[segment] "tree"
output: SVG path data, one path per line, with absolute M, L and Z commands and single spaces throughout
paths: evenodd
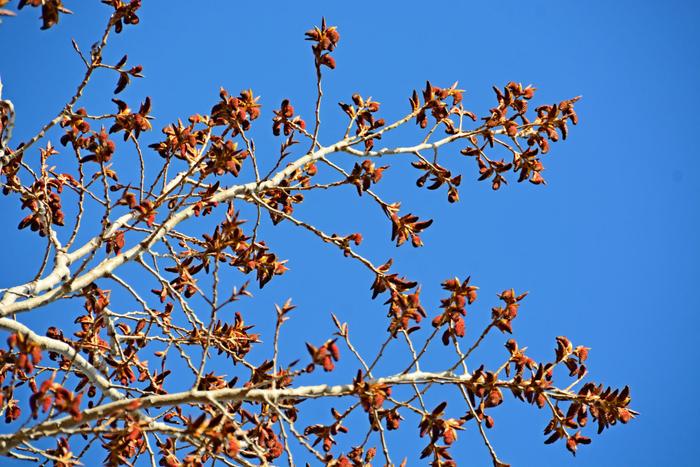
M 466 109 L 457 83 L 443 88 L 430 83 L 410 96 L 406 114 L 385 122 L 378 101 L 356 93 L 338 105 L 347 118 L 346 132 L 330 144 L 320 140 L 324 77 L 336 67 L 334 51 L 341 38 L 338 30 L 324 21 L 304 34 L 311 46 L 317 89 L 313 116 L 302 118 L 286 98 L 272 114 L 272 134 L 281 141 L 277 157 L 258 157 L 252 127 L 264 119 L 259 98 L 251 89 L 235 94 L 222 89 L 210 112 L 166 125 L 148 153 L 141 141 L 153 129 L 149 97 L 135 109 L 116 97 L 114 113 L 96 115 L 77 105 L 95 72 L 116 73 L 115 95 L 142 76 L 142 66 L 129 64 L 127 55 L 113 65 L 102 60 L 109 38 L 138 23 L 140 1 L 107 0 L 112 10 L 103 34 L 89 52 L 72 43 L 85 66 L 85 75 L 67 105 L 26 142 L 12 142 L 15 108 L 0 86 L 0 159 L 4 194 L 18 199 L 25 214 L 18 226 L 46 249 L 34 280 L 7 288 L 0 302 L 0 326 L 8 335 L 0 372 L 2 410 L 11 430 L 0 436 L 0 454 L 20 459 L 36 459 L 62 466 L 75 465 L 89 453 L 102 450 L 106 465 L 133 464 L 138 460 L 166 466 L 203 464 L 217 460 L 236 465 L 310 461 L 342 466 L 394 463 L 387 439 L 393 430 L 412 431 L 421 444 L 416 454 L 433 465 L 454 465 L 460 460 L 452 448 L 459 433 L 472 426 L 497 466 L 503 465 L 489 439 L 494 410 L 507 396 L 549 412 L 544 443 L 562 442 L 574 455 L 579 445 L 592 442 L 584 433 L 594 424 L 598 432 L 634 417 L 628 388 L 616 389 L 586 381 L 588 348 L 559 335 L 553 360 L 536 362 L 514 338 L 507 338 L 502 361 L 494 367 L 478 366 L 472 355 L 494 333 L 510 334 L 526 292 L 503 289 L 483 331 L 466 333 L 467 309 L 476 302 L 478 290 L 469 277 L 446 279 L 438 312 L 421 303 L 421 285 L 394 269 L 391 259 L 383 263 L 359 254 L 362 233 L 328 233 L 297 214 L 306 198 L 351 185 L 359 196 L 371 198 L 385 216 L 396 247 L 420 247 L 432 220 L 422 219 L 377 194 L 387 158 L 408 159 L 417 174 L 416 186 L 445 191 L 448 203 L 458 203 L 462 176 L 451 173 L 440 150 L 451 146 L 476 164 L 479 179 L 499 191 L 510 179 L 544 185 L 542 156 L 577 123 L 576 98 L 534 107 L 535 88 L 512 82 L 495 89 L 495 106 L 478 115 Z M 260 315 L 231 314 L 233 305 L 287 272 L 286 264 L 263 239 L 266 215 L 273 225 L 285 223 L 306 231 L 367 270 L 373 299 L 383 300 L 387 318 L 385 343 L 373 355 L 357 351 L 350 329 L 363 324 L 359 317 L 330 315 L 335 334 L 299 336 L 307 351 L 291 356 L 279 346 L 285 322 L 296 317 L 291 300 L 275 308 L 271 335 L 261 335 L 254 326 Z M 76 325 L 38 330 L 22 322 L 27 313 L 60 304 Z M 19 6 L 42 7 L 42 30 L 54 27 L 67 11 L 59 1 L 21 1 Z M 452 359 L 441 368 L 426 372 L 420 365 L 438 348 L 450 350 Z M 404 127 L 417 124 L 412 140 L 398 145 L 381 145 Z M 322 401 L 331 415 L 319 417 L 305 409 L 313 398 Z M 130 170 L 122 155 L 133 150 L 139 169 Z M 337 375 L 341 355 L 353 370 Z M 262 346 L 267 357 L 255 360 L 248 354 Z M 449 389 L 459 395 L 459 403 L 447 402 Z M 388 360 L 394 371 L 378 373 Z M 365 426 L 349 420 L 360 415 Z

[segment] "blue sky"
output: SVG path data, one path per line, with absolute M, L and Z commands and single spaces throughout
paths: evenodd
M 629 425 L 613 427 L 572 458 L 561 445 L 542 445 L 546 414 L 518 403 L 495 409 L 496 426 L 489 435 L 500 456 L 514 465 L 646 466 L 694 464 L 695 421 L 700 414 L 691 391 L 700 381 L 694 372 L 698 310 L 700 187 L 694 176 L 700 57 L 698 53 L 700 6 L 692 1 L 488 2 L 293 2 L 260 4 L 217 1 L 198 8 L 193 2 L 144 2 L 140 24 L 111 39 L 104 61 L 113 62 L 127 52 L 130 64 L 142 63 L 146 78 L 135 83 L 123 95 L 134 106 L 149 94 L 156 118 L 150 141 L 159 138 L 159 128 L 179 117 L 210 110 L 222 85 L 233 93 L 252 86 L 264 109 L 256 145 L 274 155 L 277 146 L 267 127 L 272 110 L 287 96 L 310 122 L 314 92 L 312 58 L 302 33 L 323 16 L 341 32 L 336 71 L 326 74 L 323 144 L 342 136 L 343 116 L 335 103 L 358 91 L 382 102 L 382 115 L 390 119 L 407 112 L 410 93 L 427 80 L 446 87 L 459 79 L 467 108 L 483 115 L 495 102 L 490 86 L 515 81 L 537 86 L 536 103 L 550 103 L 582 94 L 577 110 L 581 119 L 566 142 L 556 144 L 545 161 L 546 187 L 512 183 L 495 194 L 486 183 L 476 183 L 476 168 L 452 147 L 442 155 L 445 165 L 464 174 L 460 204 L 448 205 L 444 191 L 431 192 L 414 187 L 415 173 L 405 160 L 393 160 L 378 191 L 391 201 L 401 200 L 404 209 L 435 221 L 423 236 L 425 247 L 395 249 L 389 241 L 389 226 L 368 199 L 359 199 L 349 190 L 312 196 L 298 214 L 327 230 L 342 233 L 361 230 L 367 239 L 360 251 L 378 263 L 394 256 L 398 270 L 423 284 L 423 301 L 433 315 L 442 295 L 438 285 L 445 278 L 471 275 L 482 297 L 470 312 L 472 338 L 496 301 L 495 294 L 506 288 L 531 291 L 515 324 L 515 338 L 537 358 L 551 358 L 555 335 L 563 335 L 590 347 L 590 379 L 632 388 L 633 405 L 642 415 Z M 328 313 L 333 310 L 355 330 L 358 347 L 371 354 L 383 337 L 385 307 L 368 296 L 371 279 L 362 269 L 307 234 L 285 225 L 265 226 L 264 237 L 281 257 L 289 258 L 290 271 L 240 308 L 262 333 L 268 332 L 273 305 L 291 297 L 299 307 L 282 340 L 291 358 L 306 355 L 298 336 L 321 342 L 334 331 Z M 77 13 L 49 31 L 40 31 L 36 10 L 24 11 L 0 24 L 0 67 L 5 95 L 15 102 L 18 121 L 15 142 L 21 141 L 54 116 L 74 90 L 83 70 L 69 43 L 73 36 L 85 50 L 99 35 L 107 9 L 102 4 L 65 1 Z M 14 229 L 20 217 L 16 199 L 0 198 L 3 264 L 0 288 L 30 279 L 41 253 L 34 235 Z M 114 109 L 105 92 L 114 86 L 115 76 L 101 72 L 82 103 L 94 114 Z M 489 459 L 473 426 L 461 434 L 455 453 L 481 466 Z M 73 321 L 41 310 L 23 319 L 38 326 Z M 489 362 L 504 355 L 501 336 L 492 336 L 488 349 L 475 356 Z M 415 455 L 414 435 L 404 434 L 391 439 L 398 452 Z M 337 383 L 353 371 L 350 356 L 341 361 Z M 417 141 L 420 133 L 410 130 L 401 143 Z M 437 357 L 427 363 L 437 368 L 442 361 Z

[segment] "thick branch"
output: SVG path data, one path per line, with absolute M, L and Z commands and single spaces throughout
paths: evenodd
M 142 410 L 152 407 L 180 406 L 184 404 L 207 404 L 213 401 L 278 402 L 315 398 L 341 397 L 354 395 L 356 391 L 353 384 L 337 385 L 333 386 L 323 384 L 311 386 L 303 386 L 295 388 L 277 389 L 231 388 L 207 391 L 195 390 L 162 395 L 157 395 L 119 400 L 83 411 L 81 420 L 68 416 L 42 423 L 34 427 L 26 428 L 15 433 L 0 436 L 0 454 L 4 454 L 11 449 L 25 441 L 51 436 L 62 431 L 82 424 L 125 411 Z M 416 371 L 411 373 L 395 375 L 366 381 L 372 385 L 387 385 L 444 384 L 467 385 L 471 383 L 472 375 L 468 373 L 458 374 L 449 371 L 436 373 Z M 558 400 L 573 400 L 577 398 L 577 394 L 555 388 L 546 390 L 548 397 Z M 500 380 L 493 385 L 500 387 L 508 387 L 519 384 L 512 380 Z
M 72 362 L 72 365 L 89 379 L 91 383 L 100 388 L 104 394 L 113 400 L 122 400 L 126 396 L 111 386 L 110 382 L 91 364 L 70 345 L 61 341 L 37 334 L 28 327 L 19 322 L 9 318 L 0 318 L 0 328 L 12 332 L 28 336 L 31 341 L 37 344 L 44 350 L 62 355 Z
M 100 237 L 95 237 L 77 250 L 67 255 L 60 269 L 56 268 L 45 278 L 37 282 L 15 287 L 7 291 L 0 306 L 0 316 L 7 316 L 13 313 L 24 312 L 46 305 L 67 294 L 81 289 L 95 280 L 108 274 L 121 265 L 133 260 L 145 252 L 177 225 L 195 214 L 195 208 L 190 206 L 174 214 L 155 231 L 150 237 L 128 250 L 110 259 L 106 259 L 89 271 L 60 287 L 56 287 L 68 274 L 67 266 L 96 248 L 100 243 Z M 309 163 L 316 161 L 336 152 L 343 152 L 370 157 L 377 157 L 390 154 L 410 154 L 430 148 L 434 149 L 459 139 L 478 134 L 479 130 L 469 132 L 461 132 L 431 143 L 425 143 L 410 147 L 384 148 L 377 151 L 363 152 L 352 148 L 353 140 L 344 139 L 335 144 L 310 153 L 298 159 L 270 179 L 260 183 L 254 182 L 230 187 L 222 190 L 212 197 L 212 201 L 225 202 L 242 195 L 260 193 L 275 187 L 290 174 Z M 129 213 L 119 218 L 107 231 L 107 236 L 137 217 L 136 213 Z M 52 289 L 43 295 L 16 302 L 17 297 L 24 294 L 37 293 L 48 289 Z M 170 185 L 181 178 L 177 177 Z

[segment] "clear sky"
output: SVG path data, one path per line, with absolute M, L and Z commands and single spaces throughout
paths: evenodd
M 351 191 L 316 196 L 298 213 L 333 232 L 362 231 L 368 239 L 360 251 L 378 263 L 395 256 L 400 271 L 423 284 L 423 300 L 433 315 L 442 294 L 438 284 L 445 278 L 470 275 L 482 292 L 467 332 L 478 333 L 501 289 L 530 290 L 515 326 L 515 338 L 537 358 L 551 358 L 555 336 L 564 334 L 577 344 L 590 346 L 591 379 L 615 386 L 631 385 L 634 408 L 642 415 L 628 425 L 613 427 L 572 458 L 562 445 L 543 446 L 546 414 L 524 404 L 508 404 L 495 410 L 496 426 L 489 435 L 500 457 L 516 465 L 623 466 L 696 465 L 699 407 L 693 390 L 700 382 L 696 374 L 700 243 L 700 184 L 694 179 L 700 82 L 700 3 L 692 1 L 640 1 L 532 2 L 144 2 L 140 24 L 111 39 L 105 56 L 108 63 L 128 52 L 130 63 L 144 65 L 144 76 L 123 94 L 134 107 L 146 94 L 153 98 L 154 132 L 147 138 L 160 138 L 159 128 L 177 118 L 210 110 L 222 85 L 234 93 L 250 87 L 263 99 L 259 151 L 276 151 L 267 120 L 283 98 L 290 97 L 301 114 L 311 121 L 314 91 L 312 57 L 302 33 L 323 16 L 341 32 L 336 71 L 327 73 L 324 144 L 342 136 L 342 115 L 335 103 L 357 91 L 383 102 L 382 114 L 390 119 L 406 112 L 411 91 L 429 81 L 446 87 L 459 79 L 467 108 L 483 115 L 495 102 L 491 88 L 513 80 L 538 87 L 537 103 L 549 103 L 580 95 L 578 127 L 546 157 L 546 187 L 512 183 L 495 194 L 486 183 L 476 183 L 476 168 L 453 148 L 443 155 L 444 164 L 464 174 L 460 204 L 448 205 L 444 191 L 431 192 L 414 188 L 415 171 L 394 159 L 379 192 L 409 211 L 436 220 L 423 236 L 425 247 L 395 249 L 389 241 L 389 226 L 367 199 L 354 198 Z M 240 308 L 267 333 L 273 305 L 291 296 L 299 308 L 283 342 L 292 357 L 306 357 L 299 335 L 320 342 L 334 331 L 327 313 L 334 311 L 351 324 L 358 346 L 370 354 L 384 336 L 385 306 L 369 299 L 370 277 L 359 267 L 304 232 L 282 225 L 264 230 L 267 242 L 289 262 L 290 271 Z M 27 138 L 60 110 L 82 76 L 81 64 L 70 47 L 71 36 L 86 50 L 99 34 L 109 8 L 96 2 L 64 1 L 76 14 L 49 31 L 40 31 L 37 10 L 24 11 L 0 25 L 0 66 L 5 96 L 15 101 L 18 123 L 14 142 Z M 16 200 L 0 197 L 2 252 L 1 288 L 29 280 L 42 251 L 34 234 L 14 228 L 21 217 Z M 455 452 L 475 465 L 486 465 L 489 459 L 473 426 L 461 434 Z M 114 75 L 103 73 L 82 102 L 93 114 L 114 109 L 104 93 L 114 87 Z M 71 316 L 39 312 L 23 319 L 38 327 L 72 322 Z M 396 435 L 391 440 L 397 451 L 413 457 L 419 448 L 412 433 Z M 476 356 L 490 362 L 503 356 L 502 336 L 492 336 L 490 349 Z M 335 382 L 345 381 L 354 364 L 348 355 Z M 417 132 L 406 132 L 408 142 L 417 141 Z M 427 363 L 437 369 L 441 362 L 437 358 Z

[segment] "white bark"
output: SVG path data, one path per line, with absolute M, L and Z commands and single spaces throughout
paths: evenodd
M 174 214 L 152 235 L 137 245 L 114 257 L 106 259 L 83 274 L 59 286 L 62 281 L 70 276 L 69 266 L 90 253 L 101 244 L 101 237 L 95 237 L 73 252 L 65 255 L 51 272 L 41 280 L 13 287 L 7 290 L 0 304 L 0 317 L 6 317 L 11 314 L 29 311 L 46 305 L 67 294 L 77 291 L 113 271 L 121 265 L 133 260 L 144 253 L 180 223 L 194 215 L 195 211 L 194 207 L 187 207 Z M 303 156 L 280 171 L 270 179 L 260 183 L 252 182 L 234 186 L 221 190 L 213 196 L 212 201 L 224 202 L 246 194 L 258 194 L 276 186 L 294 171 L 309 163 L 317 161 L 335 152 L 346 152 L 356 155 L 375 157 L 392 154 L 409 154 L 429 148 L 434 149 L 462 138 L 472 135 L 476 132 L 461 132 L 432 143 L 423 143 L 411 147 L 385 148 L 378 151 L 362 152 L 351 147 L 357 142 L 346 139 Z M 129 213 L 118 218 L 107 230 L 106 237 L 111 235 L 130 221 L 137 218 L 137 214 Z M 18 297 L 37 294 L 49 290 L 44 294 L 17 301 Z M 181 181 L 184 171 L 168 185 Z

